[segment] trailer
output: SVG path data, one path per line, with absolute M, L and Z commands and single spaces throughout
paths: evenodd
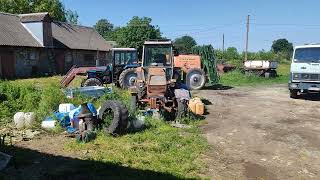
M 262 76 L 266 78 L 275 77 L 277 76 L 277 72 L 276 70 L 278 66 L 278 62 L 274 61 L 262 60 L 255 60 L 253 61 L 246 61 L 244 62 L 244 66 L 245 74 L 248 75 L 257 75 Z

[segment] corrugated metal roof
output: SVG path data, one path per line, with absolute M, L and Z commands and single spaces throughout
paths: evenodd
M 66 46 L 71 49 L 92 50 L 108 51 L 108 50 L 112 48 L 110 44 L 105 41 L 103 37 L 98 34 L 93 28 L 89 27 L 82 26 L 76 25 L 71 25 L 66 23 L 60 22 L 53 22 L 52 25 L 52 34 L 54 39 L 60 42 Z
M 0 45 L 13 46 L 18 46 L 37 47 L 43 47 L 23 26 L 20 20 L 19 16 L 0 12 Z

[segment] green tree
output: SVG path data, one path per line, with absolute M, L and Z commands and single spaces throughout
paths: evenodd
M 277 54 L 281 54 L 281 56 L 280 56 L 283 60 L 283 58 L 289 60 L 292 55 L 293 49 L 293 44 L 291 43 L 286 39 L 279 39 L 275 41 L 274 40 L 271 48 L 272 52 L 273 52 Z
M 0 11 L 15 14 L 31 13 L 42 12 L 48 12 L 53 19 L 59 21 L 66 21 L 66 16 L 67 10 L 66 12 L 65 8 L 60 0 L 0 0 Z
M 190 36 L 182 36 L 182 37 L 175 39 L 174 44 L 175 48 L 177 49 L 180 54 L 191 54 L 192 52 L 192 48 L 197 45 L 197 44 L 195 40 L 195 39 Z
M 228 47 L 226 51 L 225 52 L 225 58 L 228 60 L 237 60 L 241 59 L 241 58 L 237 50 L 237 48 L 233 47 Z
M 32 8 L 31 1 L 29 0 L 0 0 L 0 12 L 3 12 L 15 14 L 27 13 L 32 12 L 33 9 Z
M 80 23 L 78 21 L 79 16 L 77 12 L 78 11 L 67 10 L 65 15 L 66 17 L 66 21 L 70 24 L 78 25 L 76 24 Z
M 114 32 L 114 39 L 118 44 L 119 46 L 126 47 L 137 48 L 140 53 L 141 54 L 144 41 L 152 39 L 161 39 L 161 33 L 159 27 L 151 25 L 152 19 L 148 17 L 144 17 L 140 18 L 141 17 L 134 16 L 127 24 L 126 26 L 119 28 L 117 28 Z
M 292 43 L 291 43 L 286 39 L 280 39 L 273 41 L 273 43 L 271 49 L 272 51 L 276 53 L 283 52 L 291 52 L 293 51 L 293 47 Z
M 48 12 L 51 17 L 56 20 L 61 21 L 66 21 L 66 14 L 65 9 L 62 3 L 58 0 L 29 0 L 32 2 L 30 3 L 33 8 L 33 12 Z
M 106 19 L 100 19 L 94 26 L 95 30 L 102 36 L 107 40 L 113 40 L 112 34 L 114 29 L 114 25 L 111 23 Z

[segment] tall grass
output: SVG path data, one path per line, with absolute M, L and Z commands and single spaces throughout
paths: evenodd
M 277 84 L 283 84 L 288 83 L 289 77 L 290 65 L 288 64 L 280 64 L 277 70 L 278 76 L 279 77 L 273 78 L 268 78 L 260 77 L 256 75 L 246 75 L 242 72 L 239 70 L 237 70 L 223 74 L 220 77 L 220 82 L 222 85 L 229 86 L 254 86 L 258 85 Z
M 129 109 L 130 105 L 130 95 L 127 91 L 121 90 L 114 88 L 112 93 L 106 94 L 102 97 L 98 99 L 93 99 L 88 97 L 82 96 L 77 96 L 72 99 L 67 99 L 63 91 L 60 87 L 57 82 L 53 81 L 48 81 L 45 85 L 41 85 L 41 83 L 30 83 L 35 81 L 28 80 L 25 82 L 22 81 L 18 84 L 17 81 L 0 81 L 0 124 L 5 124 L 11 122 L 15 113 L 20 111 L 25 112 L 35 112 L 37 119 L 38 126 L 42 120 L 47 116 L 51 115 L 54 111 L 58 110 L 59 104 L 64 103 L 71 103 L 75 105 L 79 105 L 86 102 L 90 102 L 94 103 L 97 107 L 104 101 L 108 99 L 119 100 L 125 103 Z

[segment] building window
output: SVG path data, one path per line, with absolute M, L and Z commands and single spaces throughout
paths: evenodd
M 85 54 L 84 56 L 84 60 L 87 61 L 94 61 L 94 55 L 92 54 Z

